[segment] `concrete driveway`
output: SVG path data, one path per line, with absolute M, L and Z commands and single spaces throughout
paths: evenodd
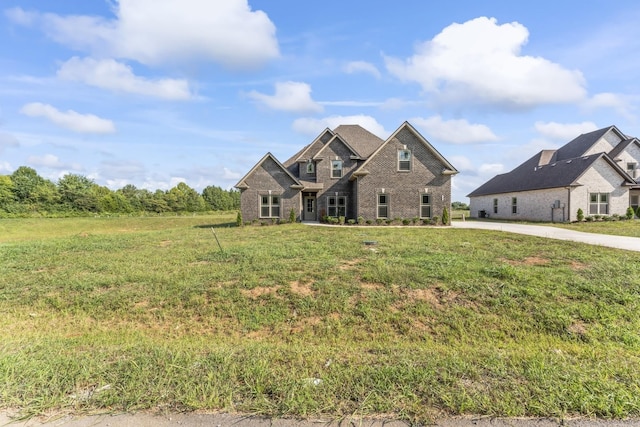
M 504 222 L 482 221 L 453 221 L 451 227 L 460 228 L 490 230 L 501 231 L 535 236 L 554 239 L 572 241 L 620 249 L 640 252 L 640 238 L 589 233 L 582 232 L 548 226 Z

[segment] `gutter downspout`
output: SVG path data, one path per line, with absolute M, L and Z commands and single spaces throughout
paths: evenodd
M 568 196 L 567 201 L 567 208 L 568 218 L 568 222 L 571 222 L 571 207 L 570 202 L 571 200 L 570 195 L 571 187 L 567 187 L 568 192 L 567 195 Z

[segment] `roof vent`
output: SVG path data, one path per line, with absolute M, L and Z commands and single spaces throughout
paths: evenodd
M 572 160 L 567 160 L 566 163 L 568 164 L 572 162 Z
M 553 167 L 556 166 L 556 163 L 554 163 L 550 165 Z

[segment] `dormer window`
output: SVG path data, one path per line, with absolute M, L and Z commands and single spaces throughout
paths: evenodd
M 407 149 L 403 149 L 398 151 L 398 171 L 410 171 L 411 169 L 411 151 Z
M 306 173 L 311 175 L 315 174 L 315 164 L 312 162 L 310 161 L 306 163 Z

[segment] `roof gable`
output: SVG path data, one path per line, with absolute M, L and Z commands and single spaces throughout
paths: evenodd
M 384 143 L 384 140 L 358 125 L 341 125 L 334 129 L 335 133 L 340 135 L 343 140 L 362 158 L 367 158 L 379 147 Z
M 336 134 L 328 128 L 325 128 L 313 141 L 293 156 L 284 162 L 284 166 L 288 167 L 297 162 L 302 161 L 306 161 L 314 157 Z
M 497 175 L 466 196 L 471 197 L 495 194 L 537 190 L 572 186 L 576 185 L 576 181 L 599 159 L 605 160 L 626 182 L 631 183 L 627 174 L 605 153 L 599 153 L 560 161 L 556 160 L 547 164 L 540 165 L 540 161 L 544 154 L 543 150 L 510 172 Z
M 275 162 L 277 166 L 283 170 L 287 176 L 291 178 L 292 182 L 292 185 L 297 185 L 302 186 L 301 182 L 280 162 L 269 152 L 258 162 L 254 166 L 246 175 L 242 177 L 234 187 L 240 189 L 245 189 L 250 188 L 246 182 L 247 178 L 249 177 L 260 167 L 268 160 L 270 159 Z
M 457 169 L 450 164 L 421 134 L 409 123 L 405 121 L 392 135 L 388 137 L 386 141 L 375 150 L 367 159 L 353 174 L 354 177 L 360 175 L 366 174 L 366 168 L 371 161 L 382 151 L 384 147 L 388 144 L 402 131 L 406 129 L 412 133 L 427 149 L 430 152 L 443 164 L 443 174 L 448 174 L 453 175 L 458 173 Z
M 590 150 L 601 138 L 605 137 L 607 133 L 611 132 L 617 135 L 622 141 L 628 138 L 613 125 L 608 127 L 580 135 L 557 150 L 556 151 L 555 161 L 565 160 L 582 156 Z
M 333 142 L 337 141 L 339 142 L 347 148 L 354 156 L 359 157 L 359 155 L 356 150 L 352 147 L 338 134 L 336 134 L 332 139 L 325 144 L 324 145 L 313 157 L 313 159 L 317 159 L 322 157 L 321 155 L 326 148 L 330 146 Z

